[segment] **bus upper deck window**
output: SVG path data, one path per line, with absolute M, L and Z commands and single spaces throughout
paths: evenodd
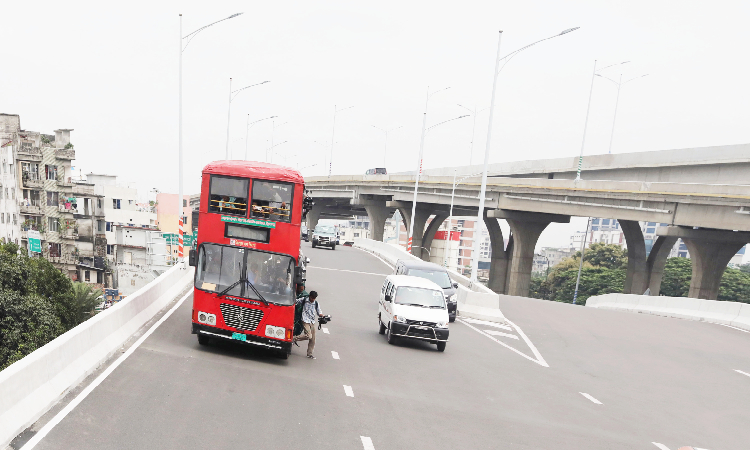
M 249 179 L 235 178 L 213 175 L 210 184 L 210 195 L 208 209 L 209 212 L 233 215 L 245 216 L 247 211 L 247 197 L 249 189 Z
M 290 183 L 285 183 L 281 182 L 254 180 L 253 185 L 251 203 L 251 217 L 276 221 L 287 222 L 291 221 L 292 202 L 294 185 Z

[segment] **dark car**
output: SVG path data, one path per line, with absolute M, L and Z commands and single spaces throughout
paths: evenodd
M 374 169 L 369 169 L 367 170 L 365 175 L 387 175 L 387 170 L 384 168 L 372 168 Z
M 457 314 L 457 294 L 458 284 L 452 281 L 446 269 L 438 264 L 419 260 L 398 260 L 396 266 L 394 274 L 399 275 L 403 275 L 414 276 L 427 279 L 439 285 L 443 290 L 448 307 L 450 322 L 454 322 Z
M 303 240 L 307 242 L 309 242 L 308 233 L 308 227 L 307 229 L 306 225 L 302 225 L 301 228 L 301 240 Z

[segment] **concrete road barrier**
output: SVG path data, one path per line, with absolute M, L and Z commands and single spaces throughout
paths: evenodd
M 505 318 L 500 309 L 500 296 L 485 286 L 478 283 L 472 283 L 470 279 L 452 270 L 448 270 L 452 280 L 459 284 L 457 298 L 459 315 L 468 317 L 499 322 L 504 322 Z M 401 246 L 363 238 L 356 238 L 354 242 L 354 247 L 367 251 L 378 256 L 390 264 L 395 266 L 397 260 L 419 260 L 415 256 L 409 253 Z
M 193 267 L 175 266 L 153 281 L 122 301 L 63 334 L 0 372 L 0 448 L 4 448 L 19 434 L 41 417 L 72 388 L 77 385 L 119 349 L 130 337 L 187 288 L 192 284 L 194 271 Z
M 623 310 L 684 319 L 710 322 L 728 325 L 750 331 L 750 304 L 735 302 L 676 297 L 635 295 L 613 293 L 590 297 L 586 302 L 586 306 L 606 309 Z

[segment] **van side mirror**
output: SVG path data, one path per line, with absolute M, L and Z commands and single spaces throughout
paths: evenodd
M 197 253 L 195 249 L 191 249 L 189 252 L 189 265 L 192 266 L 196 266 L 197 264 Z
M 391 302 L 392 300 L 390 295 L 386 294 L 384 298 L 385 301 L 387 302 Z
M 452 285 L 454 289 L 458 289 L 458 283 L 455 283 L 455 281 Z

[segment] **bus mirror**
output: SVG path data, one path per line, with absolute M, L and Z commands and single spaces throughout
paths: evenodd
M 455 283 L 455 281 L 452 285 L 454 289 L 458 289 L 458 283 Z
M 306 281 L 305 272 L 302 266 L 295 266 L 295 283 L 298 284 L 302 284 Z
M 189 265 L 191 266 L 195 266 L 197 265 L 196 260 L 197 253 L 195 249 L 191 249 L 189 252 Z
M 391 302 L 391 296 L 389 295 L 385 295 L 385 298 L 384 298 L 386 302 Z

